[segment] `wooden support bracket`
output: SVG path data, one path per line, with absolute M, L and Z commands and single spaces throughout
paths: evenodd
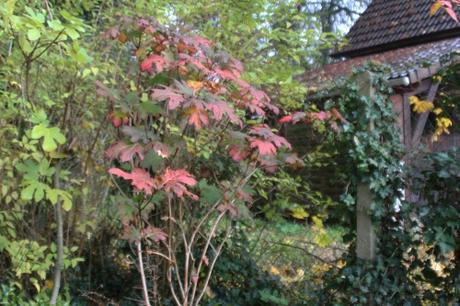
M 428 111 L 419 115 L 414 132 L 413 133 L 411 143 L 411 147 L 414 148 L 418 147 L 424 131 L 428 117 L 429 117 L 430 111 Z M 437 82 L 433 82 L 430 87 L 428 93 L 428 94 L 425 100 L 429 102 L 433 102 L 436 96 L 439 87 L 439 83 Z

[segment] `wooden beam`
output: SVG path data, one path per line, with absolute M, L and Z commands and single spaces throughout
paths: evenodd
M 374 260 L 376 256 L 376 237 L 375 230 L 370 212 L 371 210 L 371 204 L 373 200 L 369 184 L 369 183 L 360 182 L 357 187 L 357 215 L 356 219 L 357 233 L 357 244 L 356 249 L 357 257 L 366 260 Z M 371 82 L 372 75 L 368 72 L 365 72 L 358 76 L 359 90 L 359 95 L 369 97 L 372 99 L 375 94 L 375 90 Z M 369 124 L 369 130 L 374 129 L 374 122 L 370 121 Z
M 414 132 L 413 133 L 411 143 L 411 147 L 414 148 L 418 147 L 419 144 L 425 128 L 426 123 L 430 113 L 430 110 L 419 115 Z M 429 102 L 433 102 L 436 96 L 439 86 L 439 82 L 432 82 L 431 86 L 430 86 L 428 94 L 425 100 Z
M 410 95 L 408 94 L 404 94 L 403 97 L 403 142 L 407 150 L 409 150 L 411 146 L 412 134 L 411 113 L 411 109 L 409 99 Z

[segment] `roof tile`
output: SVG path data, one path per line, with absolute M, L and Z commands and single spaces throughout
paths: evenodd
M 411 46 L 374 54 L 351 58 L 347 60 L 325 65 L 318 69 L 306 72 L 302 77 L 302 81 L 305 82 L 310 89 L 316 89 L 323 88 L 331 84 L 332 81 L 351 74 L 352 70 L 361 66 L 370 61 L 383 63 L 388 65 L 392 69 L 389 78 L 396 78 L 409 75 L 407 71 L 422 67 L 426 64 L 439 64 L 444 57 L 448 57 L 453 54 L 460 54 L 460 37 L 448 39 Z
M 379 47 L 400 41 L 442 32 L 456 30 L 460 30 L 460 25 L 451 19 L 443 10 L 439 10 L 434 16 L 430 17 L 429 13 L 433 0 L 374 0 L 353 26 L 347 36 L 349 43 L 336 54 L 336 56 L 344 56 L 359 55 L 360 50 L 365 50 L 369 53 L 372 53 L 371 49 L 376 48 L 377 53 Z M 460 13 L 460 7 L 457 12 Z

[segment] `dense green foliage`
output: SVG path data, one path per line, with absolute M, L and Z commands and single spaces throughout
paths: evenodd
M 383 305 L 453 304 L 459 301 L 460 216 L 459 155 L 457 151 L 446 153 L 404 152 L 389 99 L 390 91 L 381 68 L 371 64 L 334 89 L 339 98 L 304 103 L 307 91 L 299 76 L 324 61 L 330 47 L 337 43 L 339 22 L 354 17 L 364 1 L 330 0 L 319 4 L 293 0 L 229 0 L 43 1 L 9 0 L 0 2 L 0 216 L 0 304 L 11 305 L 137 305 L 148 300 L 155 305 L 205 305 L 366 305 L 371 300 Z M 371 211 L 379 236 L 377 260 L 371 264 L 355 257 L 356 186 L 359 182 L 369 184 L 374 198 Z M 313 151 L 291 156 L 288 143 L 275 133 L 291 122 L 309 125 L 320 144 Z M 333 200 L 317 191 L 302 171 L 327 167 L 334 167 L 330 181 L 344 187 L 343 198 Z M 441 74 L 443 96 L 439 107 L 455 119 L 458 113 L 458 67 Z M 359 76 L 365 71 L 372 71 L 371 83 L 377 94 L 373 100 L 362 96 Z M 278 107 L 282 113 L 303 109 L 276 122 Z M 410 196 L 403 197 L 404 188 L 411 190 Z M 340 155 L 344 162 L 333 160 Z
M 357 258 L 354 249 L 356 242 L 356 231 L 351 228 L 348 237 L 352 246 L 349 253 L 344 256 L 346 264 L 341 269 L 331 270 L 325 279 L 324 287 L 319 292 L 317 303 L 347 305 L 350 301 L 354 304 L 367 305 L 371 300 L 383 305 L 418 305 L 429 302 L 444 304 L 459 302 L 458 281 L 458 204 L 458 180 L 454 173 L 458 173 L 458 152 L 447 153 L 405 152 L 401 145 L 390 100 L 391 91 L 386 84 L 382 68 L 370 64 L 342 85 L 340 98 L 331 104 L 339 108 L 347 121 L 336 141 L 347 147 L 349 163 L 355 166 L 348 170 L 355 187 L 360 182 L 369 184 L 373 199 L 370 210 L 378 239 L 376 260 L 372 263 Z M 356 190 L 344 193 L 344 202 L 350 210 L 349 217 L 352 224 L 356 216 Z M 375 93 L 372 99 L 362 95 L 362 74 L 371 71 L 370 77 Z M 410 191 L 408 198 L 404 198 L 404 189 Z

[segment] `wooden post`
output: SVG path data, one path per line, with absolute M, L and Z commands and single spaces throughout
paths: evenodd
M 369 260 L 374 260 L 376 255 L 376 236 L 370 212 L 370 208 L 372 201 L 372 194 L 368 183 L 359 182 L 357 190 L 357 245 L 356 250 L 358 258 Z M 371 75 L 369 72 L 365 72 L 358 77 L 358 81 L 360 88 L 359 92 L 361 96 L 373 98 L 375 94 L 375 90 L 372 85 L 371 79 Z M 369 130 L 374 130 L 374 122 L 370 121 L 369 124 Z

